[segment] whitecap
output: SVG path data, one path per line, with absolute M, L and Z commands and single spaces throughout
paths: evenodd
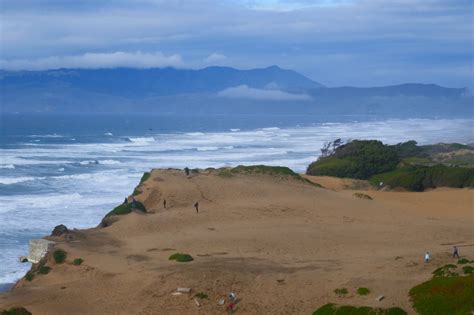
M 155 142 L 155 138 L 153 137 L 128 137 L 130 138 L 126 138 L 131 142 L 137 144 L 146 144 L 150 143 Z
M 109 132 L 108 132 L 103 135 L 109 136 L 113 136 L 113 134 Z
M 15 165 L 11 164 L 2 164 L 1 166 L 0 164 L 0 169 L 15 169 Z
M 242 129 L 236 128 L 231 128 L 230 131 L 233 132 L 237 132 L 241 130 Z
M 121 164 L 121 162 L 116 160 L 106 159 L 108 160 L 99 160 L 99 164 L 106 165 L 114 165 Z
M 0 177 L 0 184 L 8 185 L 20 183 L 28 181 L 32 181 L 36 179 L 38 179 L 34 177 Z M 40 177 L 39 179 L 41 179 Z

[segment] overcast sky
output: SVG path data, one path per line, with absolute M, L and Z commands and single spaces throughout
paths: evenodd
M 312 0 L 205 0 L 201 1 L 145 0 L 44 0 L 0 0 L 0 68 L 37 70 L 64 67 L 92 68 L 125 66 L 141 68 L 171 66 L 185 68 L 199 68 L 214 65 L 224 65 L 243 69 L 273 65 L 296 70 L 327 86 L 376 86 L 412 82 L 435 83 L 451 87 L 473 87 L 473 0 L 467 0 Z

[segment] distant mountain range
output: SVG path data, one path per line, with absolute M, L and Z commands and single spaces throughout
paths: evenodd
M 228 67 L 210 67 L 198 70 L 167 68 L 137 69 L 126 68 L 106 69 L 64 69 L 40 71 L 0 71 L 0 99 L 3 112 L 129 112 L 180 113 L 184 110 L 188 113 L 251 113 L 310 114 L 334 114 L 412 116 L 434 116 L 447 115 L 451 116 L 472 114 L 473 97 L 465 88 L 447 88 L 431 84 L 405 84 L 393 86 L 366 88 L 345 87 L 329 88 L 294 71 L 273 66 L 261 69 L 239 70 Z

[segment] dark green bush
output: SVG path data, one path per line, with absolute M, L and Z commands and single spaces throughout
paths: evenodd
M 26 309 L 27 308 L 21 307 L 13 307 L 15 308 L 11 308 L 8 310 L 1 311 L 0 315 L 31 315 L 33 314 Z
M 25 276 L 25 280 L 30 281 L 32 281 L 34 278 L 34 274 L 30 271 L 28 271 Z
M 194 297 L 196 297 L 200 299 L 208 299 L 208 295 L 205 293 L 201 292 L 194 295 Z
M 474 263 L 474 261 L 471 261 L 465 258 L 461 258 L 463 259 L 459 259 L 457 262 L 457 264 L 465 264 Z
M 444 266 L 438 268 L 434 271 L 432 273 L 434 277 L 448 277 L 457 276 L 457 272 L 456 274 L 453 270 L 457 268 L 457 266 L 452 264 L 448 264 Z
M 470 266 L 465 266 L 461 269 L 463 270 L 464 274 L 468 275 L 469 274 L 473 274 L 474 272 L 474 267 Z
M 51 268 L 52 267 L 46 266 L 40 266 L 38 270 L 38 274 L 48 274 L 50 272 Z
M 54 259 L 57 264 L 63 263 L 65 261 L 67 254 L 64 250 L 60 249 L 58 249 L 54 251 L 53 256 Z
M 423 315 L 449 314 L 464 315 L 470 315 L 474 310 L 474 275 L 459 277 L 436 277 L 417 286 L 411 289 L 409 293 L 414 307 L 418 314 Z
M 313 315 L 406 315 L 407 313 L 402 309 L 397 307 L 393 307 L 388 309 L 376 308 L 363 306 L 359 307 L 351 306 L 337 306 L 331 303 L 324 305 L 313 312 Z
M 396 167 L 400 160 L 395 149 L 376 140 L 356 140 L 338 147 L 332 155 L 318 159 L 317 161 L 310 164 L 307 170 L 307 174 L 314 175 L 346 177 L 360 179 L 367 179 L 375 174 L 391 171 Z
M 78 266 L 82 264 L 84 260 L 81 258 L 77 258 L 73 260 L 73 265 L 74 265 Z
M 139 186 L 140 185 L 144 182 L 150 178 L 151 174 L 150 172 L 145 172 L 142 176 L 140 180 Z
M 189 262 L 194 260 L 192 256 L 188 254 L 179 253 L 175 253 L 169 257 L 169 260 L 174 260 L 178 262 Z
M 357 289 L 357 293 L 360 295 L 367 295 L 371 292 L 370 291 L 369 289 L 364 287 L 361 287 Z

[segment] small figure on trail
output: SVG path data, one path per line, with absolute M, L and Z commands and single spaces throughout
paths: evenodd
M 460 259 L 458 250 L 457 246 L 453 246 L 453 258 L 456 258 L 456 256 L 459 260 L 459 257 Z
M 128 204 L 128 198 L 125 197 L 123 204 Z
M 425 263 L 429 263 L 431 258 L 430 255 L 429 251 L 428 253 L 427 251 L 425 255 L 424 257 L 425 257 L 424 259 Z
M 134 197 L 132 197 L 132 208 L 136 208 L 136 201 Z
M 166 210 L 166 205 L 167 203 L 165 198 L 163 201 L 163 206 Z
M 199 210 L 199 208 L 198 210 L 199 206 L 199 204 L 197 201 L 194 205 L 196 212 L 197 214 Z
M 184 169 L 186 176 L 189 176 L 190 172 L 190 169 L 187 167 L 184 168 Z

